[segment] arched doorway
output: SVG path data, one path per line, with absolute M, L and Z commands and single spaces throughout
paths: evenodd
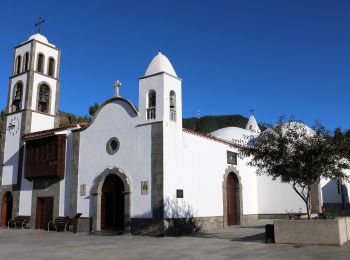
M 238 224 L 239 212 L 239 182 L 237 176 L 232 172 L 228 174 L 227 179 L 227 183 L 226 187 L 227 191 L 227 225 L 236 225 Z
M 2 201 L 1 220 L 1 226 L 7 226 L 8 222 L 12 217 L 13 201 L 13 196 L 11 192 L 6 192 L 3 196 Z
M 117 175 L 111 174 L 106 177 L 102 187 L 101 202 L 101 230 L 124 230 L 124 226 L 125 206 L 124 196 L 125 188 L 122 180 Z

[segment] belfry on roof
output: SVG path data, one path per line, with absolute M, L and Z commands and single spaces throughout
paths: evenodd
M 177 75 L 171 63 L 167 57 L 160 52 L 158 52 L 158 53 L 152 60 L 145 72 L 144 76 L 148 76 L 162 72 L 165 72 L 173 76 L 177 77 Z

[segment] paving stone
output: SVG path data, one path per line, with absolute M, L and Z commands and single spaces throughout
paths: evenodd
M 296 259 L 350 259 L 350 243 L 346 244 L 342 247 L 332 246 L 303 246 L 268 244 L 264 244 L 264 229 L 260 227 L 236 227 L 227 229 L 199 233 L 194 236 L 174 237 L 162 237 L 158 238 L 152 237 L 127 235 L 105 236 L 90 235 L 80 233 L 76 234 L 60 232 L 53 232 L 30 230 L 11 230 L 0 228 L 0 259 L 24 259 L 28 260 L 33 259 L 117 259 L 206 259 Z

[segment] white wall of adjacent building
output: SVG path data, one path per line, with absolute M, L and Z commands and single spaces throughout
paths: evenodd
M 349 201 L 350 189 L 350 180 L 346 180 L 344 179 L 342 180 L 339 178 L 330 179 L 322 178 L 320 182 L 323 203 L 350 203 Z M 350 177 L 350 170 L 346 170 L 346 174 Z

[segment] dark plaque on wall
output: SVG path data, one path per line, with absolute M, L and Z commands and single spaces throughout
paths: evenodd
M 176 192 L 176 198 L 183 198 L 183 190 L 181 189 L 177 189 Z
M 228 164 L 237 165 L 237 153 L 229 151 L 227 151 L 227 162 Z

